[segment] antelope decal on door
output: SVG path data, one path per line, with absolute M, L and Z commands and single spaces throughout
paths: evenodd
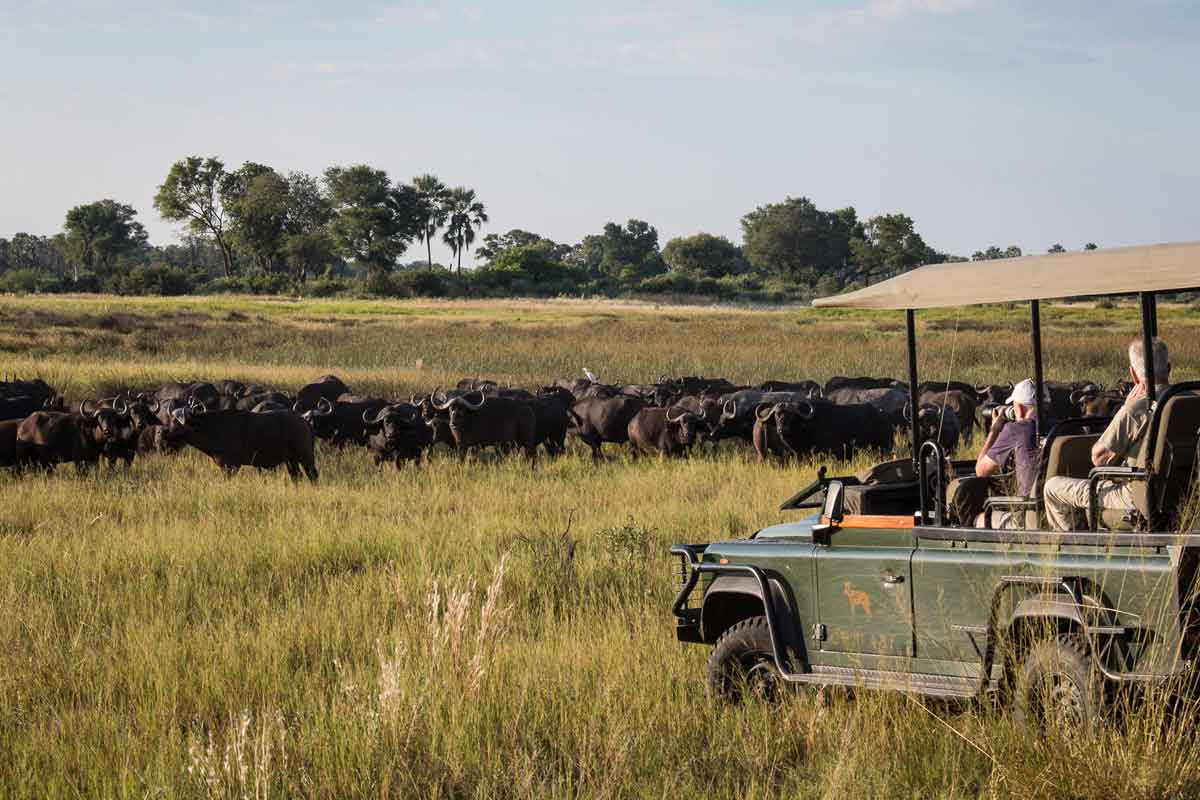
M 850 608 L 851 619 L 854 620 L 857 615 L 857 609 L 861 608 L 868 620 L 872 615 L 870 597 L 866 592 L 853 589 L 851 583 L 847 582 L 843 584 L 843 593 L 847 598 Z

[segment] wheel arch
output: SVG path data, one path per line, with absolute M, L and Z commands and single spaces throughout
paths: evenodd
M 747 575 L 720 575 L 715 577 L 704 596 L 701 618 L 702 640 L 707 643 L 715 643 L 726 630 L 742 620 L 766 614 L 765 604 L 760 585 L 754 577 Z M 768 577 L 772 603 L 777 618 L 784 629 L 781 633 L 783 641 L 794 646 L 794 632 L 800 629 L 795 609 L 788 592 L 780 580 Z

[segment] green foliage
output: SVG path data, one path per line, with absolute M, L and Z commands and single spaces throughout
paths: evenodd
M 750 269 L 742 254 L 741 249 L 724 238 L 705 233 L 699 233 L 694 235 L 670 240 L 662 250 L 662 259 L 672 272 L 686 273 L 696 277 L 718 278 L 744 273 Z
M 173 164 L 154 198 L 155 207 L 163 218 L 169 221 L 185 222 L 192 233 L 199 235 L 211 235 L 220 249 L 223 260 L 224 272 L 227 277 L 233 274 L 232 246 L 226 231 L 226 212 L 221 203 L 220 189 L 227 176 L 223 162 L 215 157 L 204 158 L 191 156 Z
M 142 224 L 135 219 L 136 211 L 130 206 L 108 199 L 73 207 L 67 214 L 64 226 L 67 247 L 74 260 L 76 281 L 80 268 L 105 276 L 109 273 L 115 260 L 120 256 L 144 245 L 147 239 L 147 234 Z
M 983 251 L 977 251 L 972 254 L 971 260 L 976 261 L 995 260 L 1018 257 L 1022 256 L 1022 251 L 1020 247 L 1011 244 L 1009 247 L 1003 249 L 997 246 L 991 246 Z
M 462 255 L 469 250 L 474 241 L 476 232 L 489 220 L 483 202 L 478 201 L 474 190 L 463 187 L 456 187 L 448 192 L 445 197 L 446 225 L 443 241 L 456 256 L 458 274 L 462 274 Z
M 849 243 L 855 266 L 854 278 L 866 282 L 894 276 L 936 259 L 931 257 L 931 250 L 915 230 L 913 220 L 904 214 L 874 216 L 861 226 L 861 236 L 853 237 Z
M 194 288 L 190 276 L 182 270 L 159 264 L 136 267 L 125 273 L 115 275 L 104 283 L 106 291 L 122 295 L 149 295 L 174 296 L 190 294 Z
M 631 286 L 646 278 L 666 272 L 666 266 L 658 250 L 658 232 L 653 226 L 641 220 L 631 219 L 623 227 L 613 222 L 605 224 L 602 234 L 588 236 L 573 250 L 567 261 L 586 275 L 595 278 L 607 278 L 622 286 Z
M 788 198 L 782 202 L 759 207 L 742 218 L 743 251 L 748 261 L 756 268 L 793 281 L 811 284 L 824 274 L 840 275 L 845 272 L 852 256 L 850 239 L 862 233 L 853 209 L 830 212 L 819 210 L 809 198 Z
M 393 187 L 386 172 L 362 164 L 349 167 L 332 167 L 325 171 L 325 180 L 332 209 L 330 231 L 336 253 L 343 258 L 360 264 L 373 274 L 390 272 L 411 241 L 421 232 L 420 202 L 416 190 L 409 186 Z
M 418 205 L 417 214 L 420 225 L 420 237 L 425 242 L 427 250 L 427 265 L 432 268 L 431 242 L 441 228 L 446 224 L 449 213 L 449 190 L 442 181 L 432 174 L 424 174 L 414 178 L 412 184 L 417 196 Z
M 50 275 L 35 269 L 24 267 L 9 270 L 0 275 L 0 293 L 15 293 L 19 294 L 50 293 L 64 291 L 64 281 L 59 277 Z

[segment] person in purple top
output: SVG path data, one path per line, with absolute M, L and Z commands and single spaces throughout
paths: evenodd
M 1018 493 L 1026 498 L 1032 495 L 1038 474 L 1039 458 L 1036 441 L 1036 390 L 1034 381 L 1027 379 L 1016 384 L 1005 406 L 994 409 L 989 436 L 980 451 L 976 463 L 976 475 L 981 478 L 988 478 L 1000 472 L 1010 457 L 1014 456 Z M 996 528 L 1019 528 L 1012 513 L 995 516 Z M 976 525 L 983 525 L 981 514 Z

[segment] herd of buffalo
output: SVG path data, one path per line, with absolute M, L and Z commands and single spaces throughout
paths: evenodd
M 683 456 L 704 443 L 736 438 L 752 444 L 760 460 L 793 458 L 821 452 L 848 458 L 857 447 L 890 452 L 896 431 L 911 425 L 912 396 L 906 383 L 886 378 L 834 378 L 825 383 L 769 381 L 754 387 L 736 385 L 724 379 L 663 377 L 653 384 L 604 384 L 589 373 L 586 379 L 562 379 L 534 391 L 503 386 L 490 380 L 464 379 L 452 390 L 433 392 L 398 401 L 357 395 L 337 376 L 323 376 L 292 395 L 235 380 L 174 382 L 155 388 L 128 389 L 104 400 L 86 400 L 71 408 L 52 387 L 40 379 L 0 381 L 0 464 L 19 471 L 72 463 L 82 470 L 101 462 L 130 464 L 138 453 L 173 453 L 188 445 L 206 454 L 230 475 L 243 466 L 269 469 L 285 465 L 292 477 L 316 480 L 315 439 L 335 447 L 358 446 L 371 450 L 377 464 L 417 462 L 438 443 L 454 448 L 460 455 L 486 446 L 522 452 L 532 465 L 540 447 L 551 457 L 563 452 L 569 434 L 586 444 L 598 461 L 604 444 L 625 445 L 632 452 Z M 951 380 L 917 386 L 917 421 L 924 438 L 938 440 L 948 453 L 990 421 L 990 408 L 1005 402 L 1012 385 L 977 386 Z M 1111 414 L 1122 402 L 1128 387 L 1081 382 L 1048 382 L 1045 412 L 1053 419 Z

